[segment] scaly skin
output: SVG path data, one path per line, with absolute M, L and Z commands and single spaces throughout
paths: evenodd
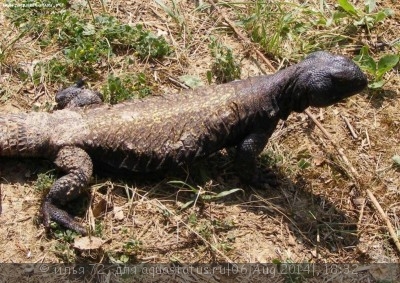
M 59 207 L 79 196 L 87 184 L 92 174 L 92 161 L 102 162 L 117 168 L 125 168 L 133 171 L 148 172 L 192 163 L 225 147 L 236 147 L 236 168 L 242 180 L 251 184 L 259 184 L 262 180 L 256 169 L 256 158 L 262 151 L 280 119 L 286 119 L 292 111 L 300 112 L 310 106 L 323 107 L 331 105 L 364 89 L 368 83 L 366 77 L 356 65 L 349 59 L 324 52 L 317 52 L 308 56 L 304 61 L 269 76 L 261 76 L 220 85 L 207 87 L 172 95 L 153 96 L 149 98 L 121 103 L 113 106 L 102 104 L 98 93 L 82 88 L 82 81 L 58 93 L 56 99 L 62 109 L 51 113 L 25 113 L 0 115 L 0 156 L 17 157 L 39 157 L 51 159 L 66 175 L 57 180 L 44 200 L 42 208 L 45 226 L 49 227 L 49 221 L 53 220 L 84 235 L 87 231 L 77 223 Z

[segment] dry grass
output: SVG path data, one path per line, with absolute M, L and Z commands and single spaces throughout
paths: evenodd
M 167 177 L 159 181 L 118 178 L 109 179 L 99 174 L 93 179 L 91 194 L 85 203 L 100 203 L 105 206 L 95 218 L 92 212 L 101 206 L 92 206 L 86 216 L 81 214 L 83 223 L 94 228 L 94 234 L 105 240 L 101 250 L 91 252 L 76 250 L 65 236 L 47 235 L 37 218 L 42 196 L 35 189 L 35 181 L 38 173 L 47 171 L 52 166 L 45 162 L 1 160 L 0 169 L 1 180 L 0 251 L 0 262 L 107 262 L 111 261 L 148 262 L 210 262 L 221 261 L 244 262 L 269 262 L 276 260 L 283 262 L 399 262 L 399 254 L 388 234 L 385 223 L 367 198 L 365 190 L 370 188 L 399 234 L 400 228 L 400 170 L 393 165 L 392 156 L 400 154 L 400 108 L 399 91 L 400 79 L 397 68 L 388 74 L 389 82 L 379 91 L 367 91 L 340 104 L 321 110 L 311 109 L 338 144 L 345 150 L 345 154 L 360 174 L 362 186 L 358 188 L 351 177 L 351 173 L 330 143 L 305 114 L 295 114 L 278 127 L 265 150 L 269 157 L 277 160 L 275 167 L 282 181 L 281 185 L 273 190 L 254 190 L 240 184 L 231 167 L 230 160 L 223 155 L 211 158 L 203 168 Z M 210 8 L 196 11 L 194 1 L 177 1 L 177 20 L 168 16 L 163 9 L 152 1 L 109 1 L 104 8 L 125 23 L 141 23 L 155 33 L 164 35 L 174 49 L 172 55 L 162 60 L 139 60 L 128 51 L 98 65 L 97 79 L 89 82 L 91 88 L 101 90 L 109 74 L 133 74 L 141 71 L 151 74 L 156 92 L 178 92 L 180 87 L 172 82 L 185 74 L 199 76 L 207 85 L 207 72 L 211 67 L 212 60 L 208 46 L 211 34 L 233 49 L 235 55 L 242 60 L 242 78 L 259 74 L 266 70 L 237 38 L 217 13 Z M 62 84 L 49 81 L 49 75 L 43 72 L 37 85 L 30 78 L 22 79 L 18 71 L 24 69 L 27 73 L 38 62 L 45 62 L 61 52 L 55 44 L 42 49 L 36 40 L 19 32 L 5 17 L 3 9 L 0 13 L 1 48 L 4 55 L 0 70 L 1 112 L 30 110 L 33 105 L 42 110 L 54 102 L 54 95 Z M 381 41 L 389 42 L 395 40 L 398 35 L 400 11 L 394 1 L 381 1 L 380 5 L 394 9 L 396 14 L 372 31 L 371 36 L 359 34 L 350 48 L 332 47 L 333 51 L 350 55 L 360 41 L 371 46 Z M 187 187 L 175 188 L 167 183 L 172 180 L 183 180 L 206 193 L 219 192 L 238 187 L 245 190 L 211 202 L 197 201 L 194 207 L 180 212 L 180 206 L 195 197 Z M 237 8 L 219 6 L 228 17 L 235 20 Z M 287 63 L 285 58 L 270 58 L 276 68 Z M 99 0 L 91 4 L 95 14 L 100 14 L 103 8 Z M 346 117 L 358 136 L 353 138 L 344 118 Z M 311 166 L 301 170 L 297 163 L 305 159 Z M 132 58 L 133 64 L 126 63 L 126 57 Z M 207 178 L 192 177 L 198 174 Z

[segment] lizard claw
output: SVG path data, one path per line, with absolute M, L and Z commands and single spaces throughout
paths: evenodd
M 249 182 L 249 184 L 262 189 L 271 189 L 276 187 L 279 186 L 280 182 L 278 179 L 277 175 L 270 169 L 266 169 L 264 170 L 259 170 L 257 171 Z
M 86 229 L 77 222 L 66 212 L 65 211 L 58 208 L 52 204 L 47 200 L 45 200 L 42 206 L 43 222 L 46 229 L 50 228 L 50 220 L 52 220 L 58 223 L 67 228 L 75 231 L 81 234 L 82 235 L 87 235 L 87 233 Z

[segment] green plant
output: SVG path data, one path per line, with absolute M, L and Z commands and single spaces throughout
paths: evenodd
M 238 191 L 243 191 L 242 189 L 236 188 L 225 191 L 223 191 L 217 194 L 217 193 L 210 192 L 203 190 L 194 188 L 194 187 L 182 181 L 171 181 L 167 183 L 180 188 L 181 186 L 189 188 L 195 195 L 194 199 L 189 201 L 181 206 L 180 209 L 183 210 L 189 207 L 194 204 L 199 200 L 205 202 L 215 201 L 222 198 L 234 193 Z
M 353 24 L 356 26 L 362 26 L 362 25 L 366 26 L 368 30 L 374 27 L 378 23 L 383 21 L 389 16 L 393 15 L 395 12 L 391 9 L 384 9 L 376 12 L 376 0 L 366 0 L 365 2 L 364 11 L 358 9 L 352 4 L 347 0 L 338 0 L 339 5 L 345 12 L 349 16 L 354 19 Z M 337 19 L 344 16 L 342 13 L 338 12 L 333 17 Z
M 130 255 L 135 254 L 140 250 L 142 246 L 142 242 L 139 240 L 130 240 L 123 245 L 123 249 L 124 253 L 126 253 Z
M 303 55 L 316 50 L 329 49 L 334 46 L 347 44 L 353 41 L 354 35 L 366 28 L 368 31 L 379 23 L 383 22 L 387 17 L 393 14 L 392 9 L 384 9 L 376 11 L 375 0 L 370 0 L 366 1 L 365 12 L 359 10 L 347 0 L 337 0 L 339 9 L 329 10 L 329 6 L 322 5 L 317 9 L 307 1 L 300 5 L 289 2 L 271 1 L 269 2 L 258 0 L 248 4 L 244 10 L 239 16 L 241 20 L 237 23 L 245 28 L 248 32 L 252 41 L 257 43 L 269 55 L 295 60 L 299 60 Z
M 74 240 L 78 235 L 76 232 L 69 230 L 62 231 L 60 230 L 56 230 L 54 233 L 55 237 L 60 240 L 67 243 L 72 243 Z
M 54 170 L 52 170 L 45 173 L 41 173 L 37 175 L 37 178 L 35 182 L 34 187 L 36 191 L 44 196 L 48 193 L 55 180 L 55 177 L 53 173 Z
M 76 256 L 74 251 L 72 247 L 71 248 L 71 243 L 73 243 L 75 239 L 78 235 L 76 232 L 69 230 L 58 229 L 58 225 L 52 222 L 51 224 L 53 229 L 54 229 L 54 235 L 57 240 L 57 242 L 54 247 L 54 251 L 57 256 L 67 263 L 74 262 Z
M 67 263 L 71 263 L 75 262 L 76 258 L 76 255 L 74 250 L 69 243 L 61 242 L 56 242 L 56 243 L 53 249 L 54 254 L 59 258 L 60 258 L 61 262 Z
M 171 52 L 171 48 L 163 37 L 155 35 L 149 31 L 145 30 L 142 25 L 131 26 L 122 23 L 115 17 L 105 14 L 89 17 L 83 11 L 87 8 L 80 10 L 68 9 L 46 9 L 34 8 L 26 9 L 10 5 L 7 11 L 7 15 L 11 22 L 25 33 L 37 39 L 40 45 L 45 48 L 50 45 L 57 44 L 62 51 L 62 55 L 37 65 L 42 71 L 35 73 L 47 74 L 48 79 L 57 81 L 75 76 L 72 80 L 84 76 L 90 77 L 96 75 L 96 71 L 104 61 L 108 62 L 114 55 L 127 52 L 131 50 L 141 59 L 161 58 Z M 40 5 L 40 1 L 33 1 L 33 5 Z M 0 59 L 4 51 L 0 50 Z M 44 70 L 44 66 L 49 69 Z M 60 1 L 51 1 L 57 3 Z
M 388 72 L 395 67 L 398 63 L 400 58 L 400 54 L 386 54 L 381 57 L 376 61 L 369 55 L 369 49 L 367 46 L 361 47 L 360 54 L 353 59 L 360 65 L 360 68 L 372 76 L 373 76 L 373 81 L 367 86 L 372 89 L 377 89 L 382 87 L 386 82 L 383 77 Z
M 221 44 L 219 40 L 218 40 L 211 36 L 211 42 L 209 46 L 211 53 L 214 58 L 214 62 L 213 62 L 211 71 L 207 75 L 210 84 L 212 75 L 216 77 L 217 82 L 223 83 L 235 80 L 240 78 L 241 72 L 240 63 L 235 60 L 232 49 L 228 47 Z
M 310 8 L 307 3 L 301 5 L 285 2 L 267 2 L 258 0 L 248 5 L 246 9 L 240 17 L 239 25 L 243 26 L 249 33 L 251 40 L 257 43 L 268 54 L 273 56 L 284 57 L 294 59 L 300 59 L 300 54 L 308 53 L 324 46 L 328 45 L 321 35 L 324 31 L 323 27 L 327 25 L 328 20 L 326 16 L 320 11 Z M 332 35 L 329 41 L 329 46 L 343 40 L 342 36 L 332 39 Z
M 122 78 L 110 75 L 107 80 L 107 85 L 103 86 L 103 90 L 104 100 L 112 104 L 114 104 L 128 99 L 137 98 L 142 98 L 147 96 L 152 93 L 152 87 L 148 81 L 147 76 L 143 73 L 139 73 L 134 76 L 126 76 Z
M 104 226 L 103 222 L 99 220 L 96 220 L 95 223 L 94 235 L 98 237 L 102 237 L 103 236 Z

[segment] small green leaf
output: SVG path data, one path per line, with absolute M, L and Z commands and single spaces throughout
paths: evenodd
M 238 191 L 243 191 L 242 189 L 236 188 L 235 189 L 227 190 L 229 191 L 224 191 L 220 193 L 213 197 L 216 199 L 221 198 L 234 193 Z
M 177 180 L 175 181 L 170 181 L 166 183 L 173 185 L 175 187 L 187 187 L 192 191 L 197 194 L 198 194 L 199 190 L 192 186 L 182 181 Z
M 334 13 L 332 17 L 335 22 L 339 20 L 348 16 L 345 12 L 339 11 L 338 11 Z
M 338 0 L 338 3 L 342 9 L 346 11 L 348 13 L 355 16 L 358 16 L 358 12 L 359 13 L 353 5 L 346 0 Z
M 375 81 L 367 86 L 369 87 L 367 88 L 373 89 L 377 89 L 382 88 L 382 87 L 386 82 L 383 80 L 378 80 L 380 81 Z
M 121 255 L 119 261 L 120 259 L 120 262 L 124 263 L 128 263 L 129 261 L 129 256 L 128 256 L 124 254 Z
M 397 166 L 400 166 L 400 156 L 398 155 L 394 155 L 392 158 L 392 159 Z
M 184 83 L 188 86 L 193 89 L 204 85 L 203 81 L 198 77 L 197 76 L 189 75 L 184 75 L 179 77 L 180 81 Z
M 385 12 L 381 11 L 379 12 L 373 16 L 374 20 L 374 22 L 380 22 L 384 20 L 387 16 Z
M 283 263 L 278 259 L 274 259 L 273 258 L 272 263 L 278 265 L 279 265 Z
M 305 159 L 303 158 L 300 160 L 299 160 L 298 164 L 299 168 L 304 170 L 305 169 L 311 166 L 311 163 Z
M 369 55 L 369 50 L 367 46 L 363 46 L 360 51 L 360 54 L 356 56 L 355 56 L 354 60 L 359 64 L 361 69 L 367 72 L 372 75 L 375 75 L 377 69 L 377 65 L 373 58 Z
M 377 67 L 377 79 L 381 78 L 383 75 L 394 67 L 396 66 L 399 61 L 400 58 L 399 55 L 395 55 L 389 54 L 391 55 L 386 55 L 381 58 L 378 62 Z

